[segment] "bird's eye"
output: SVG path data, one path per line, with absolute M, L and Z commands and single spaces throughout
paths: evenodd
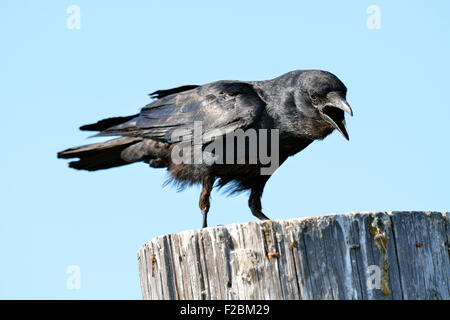
M 317 103 L 319 100 L 318 96 L 314 94 L 312 94 L 311 93 L 310 98 L 313 103 Z

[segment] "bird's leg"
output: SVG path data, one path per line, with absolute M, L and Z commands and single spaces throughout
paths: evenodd
M 203 224 L 202 228 L 206 228 L 207 226 L 207 216 L 210 206 L 210 194 L 213 188 L 214 183 L 215 179 L 213 176 L 208 176 L 203 179 L 203 186 L 202 191 L 200 197 L 199 206 L 203 215 Z
M 261 201 L 262 194 L 262 190 L 256 189 L 252 189 L 251 192 L 249 199 L 249 206 L 252 213 L 255 216 L 261 220 L 270 220 L 267 216 L 263 214 L 262 210 Z

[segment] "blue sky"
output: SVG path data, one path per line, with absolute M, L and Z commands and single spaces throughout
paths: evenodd
M 104 117 L 133 114 L 150 101 L 146 94 L 158 90 L 186 84 L 201 84 L 223 79 L 256 80 L 270 79 L 294 69 L 323 69 L 335 73 L 348 87 L 348 100 L 354 111 L 354 117 L 347 120 L 350 134 L 350 143 L 336 132 L 323 141 L 314 143 L 301 153 L 289 159 L 268 182 L 262 199 L 264 211 L 271 218 L 278 219 L 350 212 L 398 210 L 428 210 L 445 211 L 450 208 L 449 186 L 450 176 L 449 126 L 450 114 L 448 96 L 450 80 L 449 1 L 226 1 L 62 1 L 0 1 L 0 103 L 2 112 L 0 174 L 0 298 L 47 299 L 141 299 L 136 255 L 139 247 L 156 236 L 201 227 L 201 215 L 198 208 L 199 187 L 180 193 L 169 187 L 161 188 L 166 172 L 140 164 L 92 173 L 80 172 L 67 168 L 65 161 L 56 159 L 56 152 L 71 146 L 94 142 L 76 128 Z M 213 225 L 255 220 L 247 207 L 247 194 L 229 198 L 218 192 L 213 192 L 208 224 Z M 381 8 L 381 29 L 369 30 L 366 23 L 370 15 L 366 11 L 371 4 Z M 66 8 L 76 4 L 81 10 L 80 29 L 68 29 Z M 67 289 L 67 267 L 77 265 L 80 271 L 80 289 Z

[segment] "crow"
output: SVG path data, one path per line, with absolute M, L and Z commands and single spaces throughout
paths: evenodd
M 269 218 L 262 212 L 261 199 L 264 187 L 274 170 L 262 171 L 275 163 L 275 169 L 289 157 L 301 151 L 315 140 L 322 140 L 336 129 L 349 141 L 344 112 L 354 115 L 346 99 L 347 88 L 336 76 L 329 72 L 320 70 L 296 70 L 267 81 L 219 81 L 201 85 L 188 85 L 166 90 L 159 90 L 149 95 L 155 100 L 144 107 L 135 115 L 104 119 L 92 124 L 81 126 L 80 130 L 97 131 L 96 136 L 113 136 L 118 137 L 107 141 L 68 149 L 58 153 L 58 158 L 79 158 L 69 163 L 69 167 L 81 170 L 93 171 L 121 166 L 136 162 L 145 162 L 155 168 L 167 168 L 170 182 L 177 183 L 180 189 L 195 184 L 202 184 L 199 206 L 203 215 L 203 227 L 207 227 L 207 216 L 210 206 L 210 195 L 214 186 L 221 187 L 226 185 L 231 193 L 249 191 L 248 205 L 253 215 L 262 220 Z

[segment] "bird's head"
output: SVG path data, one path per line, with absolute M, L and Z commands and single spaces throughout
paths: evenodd
M 353 117 L 353 112 L 346 100 L 346 95 L 347 89 L 343 83 L 334 75 L 326 71 L 314 70 L 303 72 L 303 74 L 299 77 L 301 90 L 299 99 L 301 99 L 301 105 L 307 109 L 302 111 L 315 122 L 332 130 L 336 129 L 349 141 L 349 137 L 345 119 L 345 112 Z

